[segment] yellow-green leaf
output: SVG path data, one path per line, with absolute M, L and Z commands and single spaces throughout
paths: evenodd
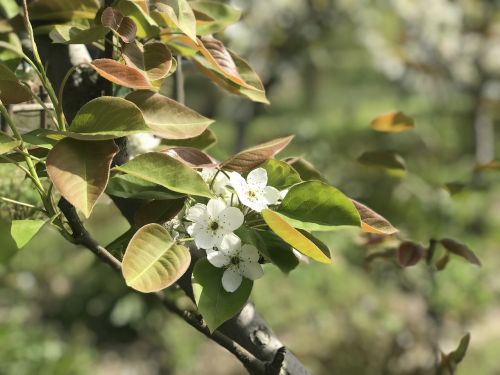
M 135 104 L 125 99 L 117 97 L 110 97 L 104 96 L 92 100 L 84 105 L 77 113 L 70 127 L 71 132 L 88 135 L 111 136 L 109 138 L 126 136 L 132 134 L 150 131 L 145 122 L 141 111 Z
M 150 91 L 140 90 L 129 94 L 126 99 L 136 104 L 142 112 L 147 125 L 154 133 L 161 137 L 169 139 L 184 139 L 196 137 L 202 134 L 213 121 L 203 116 L 183 105 L 165 96 Z
M 158 224 L 148 224 L 137 231 L 137 232 L 132 238 L 125 252 L 122 263 L 122 273 L 128 286 L 143 293 L 155 292 L 163 289 L 171 285 L 185 273 L 189 266 L 191 258 L 189 250 L 185 247 L 177 244 L 166 229 Z
M 269 228 L 287 243 L 303 254 L 319 262 L 327 264 L 331 263 L 331 259 L 312 241 L 301 233 L 301 232 L 294 228 L 282 217 L 277 213 L 268 209 L 263 209 L 262 215 Z
M 25 245 L 29 243 L 31 240 L 39 231 L 46 222 L 43 220 L 13 220 L 11 226 L 11 235 L 17 245 L 18 249 L 22 249 Z
M 1 132 L 0 133 L 0 155 L 10 151 L 19 145 L 19 141 Z
M 140 155 L 128 162 L 120 166 L 114 167 L 118 170 L 125 173 L 142 179 L 162 186 L 175 192 L 212 198 L 213 196 L 208 186 L 201 177 L 195 170 L 188 167 L 181 162 L 165 154 L 154 152 Z
M 381 115 L 377 117 L 371 121 L 371 125 L 374 130 L 382 132 L 400 132 L 409 130 L 414 128 L 414 120 L 402 112 L 390 112 Z

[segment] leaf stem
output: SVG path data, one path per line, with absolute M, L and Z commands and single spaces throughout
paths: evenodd
M 47 212 L 43 209 L 28 203 L 23 202 L 12 199 L 6 197 L 0 196 L 0 200 L 5 202 L 8 203 L 26 207 L 34 209 L 38 211 L 46 213 Z

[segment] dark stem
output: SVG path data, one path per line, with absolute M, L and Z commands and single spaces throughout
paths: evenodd
M 183 310 L 178 307 L 175 302 L 169 299 L 162 293 L 159 292 L 154 294 L 161 302 L 163 306 L 173 313 L 180 317 L 190 325 L 203 334 L 225 348 L 237 357 L 240 361 L 251 374 L 260 375 L 266 374 L 266 370 L 265 364 L 243 347 L 226 336 L 219 332 L 210 333 L 209 328 L 201 317 L 188 311 Z M 66 218 L 69 226 L 72 231 L 72 235 L 74 242 L 87 248 L 93 253 L 102 261 L 107 264 L 115 271 L 121 274 L 121 262 L 117 259 L 106 249 L 97 243 L 85 228 L 77 213 L 75 208 L 66 200 L 63 197 L 59 202 L 59 207 Z

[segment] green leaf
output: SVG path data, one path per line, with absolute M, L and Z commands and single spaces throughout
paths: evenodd
M 358 159 L 358 162 L 367 166 L 380 168 L 386 170 L 391 173 L 397 175 L 401 175 L 406 173 L 406 164 L 402 156 L 392 151 L 383 150 L 385 151 L 371 151 L 363 153 Z
M 452 239 L 446 238 L 440 240 L 441 244 L 451 253 L 461 257 L 468 261 L 470 263 L 481 267 L 481 263 L 479 259 L 469 247 Z
M 155 5 L 158 11 L 154 13 L 155 19 L 172 29 L 178 29 L 188 36 L 192 40 L 196 43 L 197 41 L 196 34 L 196 19 L 192 9 L 191 8 L 189 3 L 185 0 L 158 0 Z
M 167 76 L 172 66 L 173 57 L 170 51 L 163 43 L 153 42 L 143 46 L 138 43 L 134 43 L 126 44 L 122 49 L 123 57 L 127 65 L 140 70 L 152 81 L 161 79 Z
M 143 90 L 134 92 L 128 95 L 126 99 L 136 104 L 141 110 L 147 125 L 155 134 L 168 139 L 186 139 L 196 137 L 202 134 L 213 121 L 205 117 L 177 102 L 160 94 L 154 93 L 150 91 Z
M 302 180 L 306 181 L 315 180 L 324 182 L 328 182 L 315 167 L 310 163 L 304 159 L 300 157 L 289 157 L 283 160 L 295 169 L 294 170 L 298 172 Z
M 241 239 L 243 243 L 248 243 L 254 245 L 264 257 L 268 261 L 276 265 L 283 273 L 288 273 L 298 266 L 299 262 L 292 250 L 292 247 L 271 231 L 258 231 L 254 229 L 242 226 L 235 232 Z
M 9 261 L 12 257 L 16 255 L 18 250 L 16 243 L 11 235 L 11 223 L 5 220 L 0 217 L 0 237 L 1 241 L 0 252 L 0 263 L 3 264 Z
M 286 189 L 287 188 L 302 181 L 299 174 L 288 164 L 284 162 L 274 159 L 270 159 L 259 166 L 267 171 L 268 179 L 268 185 L 272 186 L 280 190 Z
M 70 138 L 65 138 L 56 145 L 49 153 L 46 164 L 48 174 L 54 185 L 66 199 L 83 213 L 88 218 L 97 200 L 103 193 L 108 182 L 110 171 L 110 167 L 113 157 L 119 150 L 113 141 L 82 141 Z
M 0 5 L 0 16 L 2 16 L 2 18 L 9 19 L 13 18 L 15 16 L 19 13 L 19 6 L 16 2 L 15 0 L 2 0 L 2 2 Z
M 292 227 L 280 214 L 268 209 L 263 209 L 262 214 L 265 221 L 272 231 L 287 243 L 303 254 L 319 262 L 327 264 L 331 263 L 331 260 L 317 244 L 298 230 Z
M 196 149 L 205 150 L 211 147 L 217 143 L 217 139 L 215 134 L 211 129 L 206 129 L 203 133 L 196 137 L 184 139 L 180 139 L 176 140 L 172 139 L 165 140 L 161 143 L 171 146 L 191 147 Z
M 211 1 L 191 1 L 190 4 L 194 12 L 197 19 L 197 24 L 196 31 L 198 35 L 202 35 L 213 34 L 223 30 L 228 26 L 237 22 L 241 16 L 241 11 L 221 2 Z
M 36 129 L 30 132 L 22 134 L 23 142 L 40 147 L 46 149 L 50 150 L 61 140 L 65 138 L 64 134 L 47 129 Z
M 77 27 L 70 25 L 55 25 L 53 30 L 48 34 L 54 43 L 69 44 L 89 44 L 103 39 L 108 31 L 105 27 L 101 26 L 96 26 L 84 29 L 84 28 Z
M 70 128 L 71 132 L 87 135 L 93 135 L 108 136 L 111 138 L 126 136 L 131 134 L 147 132 L 150 130 L 147 126 L 145 122 L 140 109 L 134 104 L 122 98 L 105 96 L 94 99 L 87 103 L 79 110 L 72 123 Z
M 21 60 L 19 53 L 16 53 L 15 50 L 22 51 L 22 47 L 21 42 L 18 36 L 13 32 L 8 32 L 4 33 L 0 33 L 0 42 L 4 42 L 13 47 L 14 50 L 4 48 L 0 47 L 0 61 L 8 67 L 11 71 L 15 71 L 19 64 Z
M 0 155 L 10 151 L 18 146 L 19 146 L 19 141 L 13 138 L 12 138 L 4 133 L 0 132 Z
M 162 186 L 170 190 L 177 192 L 191 195 L 202 196 L 211 198 L 213 195 L 207 185 L 196 171 L 186 166 L 181 162 L 167 155 L 160 153 L 152 152 L 140 155 L 123 165 L 114 168 L 120 171 Z
M 392 226 L 390 222 L 382 216 L 364 205 L 352 199 L 354 205 L 360 216 L 361 220 L 361 229 L 365 232 L 369 233 L 382 234 L 390 235 L 398 232 L 398 230 Z
M 293 136 L 288 136 L 290 137 L 279 138 L 244 150 L 238 153 L 221 164 L 222 169 L 244 173 L 258 166 L 264 162 L 272 158 L 289 144 L 293 138 Z
M 39 231 L 46 222 L 43 220 L 13 220 L 11 227 L 11 235 L 17 245 L 18 249 L 22 249 L 25 245 L 29 243 L 31 240 Z
M 28 101 L 32 99 L 32 94 L 30 90 L 24 85 L 21 82 L 11 70 L 4 64 L 0 63 L 0 101 L 4 104 L 16 104 Z
M 149 38 L 157 36 L 159 33 L 160 29 L 154 19 L 149 16 L 146 12 L 140 5 L 133 1 L 129 0 L 121 0 L 115 5 L 115 9 L 118 9 L 124 16 L 128 16 L 134 21 L 137 26 L 137 36 L 140 38 Z
M 105 192 L 109 195 L 125 198 L 140 199 L 150 200 L 148 199 L 176 199 L 183 196 L 180 194 L 166 189 L 162 186 L 128 174 L 118 174 L 111 177 Z
M 454 366 L 455 367 L 464 359 L 470 342 L 470 333 L 468 333 L 463 337 L 462 337 L 458 346 L 457 349 L 450 353 L 449 352 L 448 358 L 449 356 L 450 361 Z
M 295 227 L 310 231 L 328 231 L 342 225 L 360 226 L 360 217 L 351 199 L 335 188 L 329 185 L 319 181 L 307 181 L 292 186 L 279 207 L 278 212 L 288 223 Z
M 101 5 L 99 0 L 80 0 L 76 1 L 60 0 L 39 0 L 30 4 L 29 9 L 30 19 L 35 20 L 65 21 L 83 19 L 94 19 L 97 12 Z
M 410 130 L 414 128 L 414 120 L 402 112 L 390 112 L 381 115 L 377 117 L 371 121 L 371 125 L 374 130 L 381 132 L 400 132 Z
M 189 266 L 191 258 L 190 252 L 186 247 L 176 244 L 166 229 L 160 225 L 156 224 L 148 224 L 137 231 L 137 232 L 131 240 L 127 248 L 122 261 L 122 273 L 128 286 L 143 293 L 155 292 L 164 289 L 171 285 L 176 281 L 185 273 Z
M 143 72 L 135 68 L 127 66 L 116 61 L 115 60 L 103 58 L 104 59 L 96 59 L 92 61 L 91 66 L 102 77 L 116 84 L 133 89 L 149 89 L 153 87 Z
M 251 293 L 253 282 L 243 277 L 241 285 L 235 292 L 230 293 L 224 290 L 222 284 L 223 268 L 217 268 L 212 265 L 205 259 L 200 259 L 196 264 L 193 271 L 193 278 L 192 285 L 196 303 L 200 312 L 208 326 L 211 332 L 215 331 L 220 325 L 237 314 L 243 307 L 246 303 Z

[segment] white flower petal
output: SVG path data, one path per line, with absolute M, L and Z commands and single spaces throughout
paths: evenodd
M 216 219 L 221 212 L 227 207 L 227 205 L 223 199 L 217 198 L 215 199 L 210 199 L 207 205 L 207 210 L 208 214 L 212 219 Z
M 229 264 L 231 259 L 227 255 L 220 251 L 212 251 L 214 250 L 207 252 L 207 260 L 213 265 L 218 268 L 223 267 Z
M 217 170 L 214 168 L 203 168 L 201 172 L 199 172 L 199 173 L 204 181 L 208 183 L 210 183 L 214 177 Z
M 272 205 L 272 204 L 276 204 L 280 198 L 280 192 L 275 188 L 270 186 L 266 186 L 264 189 L 263 194 L 266 203 Z
M 246 191 L 248 191 L 248 186 L 246 181 L 241 175 L 236 172 L 232 172 L 230 175 L 230 182 L 232 186 L 235 190 L 238 196 L 240 197 L 246 194 Z
M 247 262 L 258 262 L 260 255 L 258 249 L 254 246 L 249 244 L 245 244 L 241 247 L 240 258 Z
M 227 268 L 224 272 L 222 279 L 222 284 L 224 289 L 228 292 L 234 292 L 240 286 L 242 281 L 242 277 L 240 273 L 233 267 Z
M 285 198 L 288 193 L 290 189 L 289 188 L 284 190 L 283 190 L 279 192 L 280 198 L 283 199 Z
M 294 248 L 292 248 L 293 254 L 295 255 L 299 262 L 302 262 L 306 264 L 309 264 L 310 262 L 309 258 Z
M 207 206 L 203 204 L 198 203 L 193 206 L 189 208 L 186 215 L 186 219 L 193 222 L 198 222 L 204 220 L 206 216 Z
M 262 267 L 259 263 L 251 262 L 241 262 L 239 265 L 239 270 L 242 275 L 247 278 L 251 280 L 255 280 L 263 276 L 264 272 Z
M 216 246 L 216 242 L 217 238 L 214 237 L 213 233 L 207 228 L 199 224 L 195 224 L 193 231 L 193 236 L 197 247 L 204 249 L 213 248 L 211 247 Z
M 244 221 L 244 216 L 242 212 L 238 208 L 234 207 L 227 207 L 220 213 L 216 219 L 221 229 L 227 233 L 234 231 L 242 225 Z
M 239 237 L 232 233 L 225 235 L 219 247 L 219 250 L 225 254 L 230 257 L 237 256 L 241 248 L 241 241 Z
M 194 223 L 192 224 L 190 224 L 186 229 L 187 233 L 192 236 L 193 236 L 193 235 L 195 231 L 195 226 L 198 224 Z
M 258 168 L 253 170 L 248 174 L 247 179 L 247 183 L 252 187 L 260 188 L 260 189 L 264 188 L 267 184 L 268 180 L 267 171 L 263 168 Z
M 250 200 L 245 198 L 244 200 L 242 197 L 241 201 L 242 203 L 253 210 L 257 212 L 261 212 L 263 209 L 267 208 L 267 204 L 261 200 L 255 199 L 257 200 Z

